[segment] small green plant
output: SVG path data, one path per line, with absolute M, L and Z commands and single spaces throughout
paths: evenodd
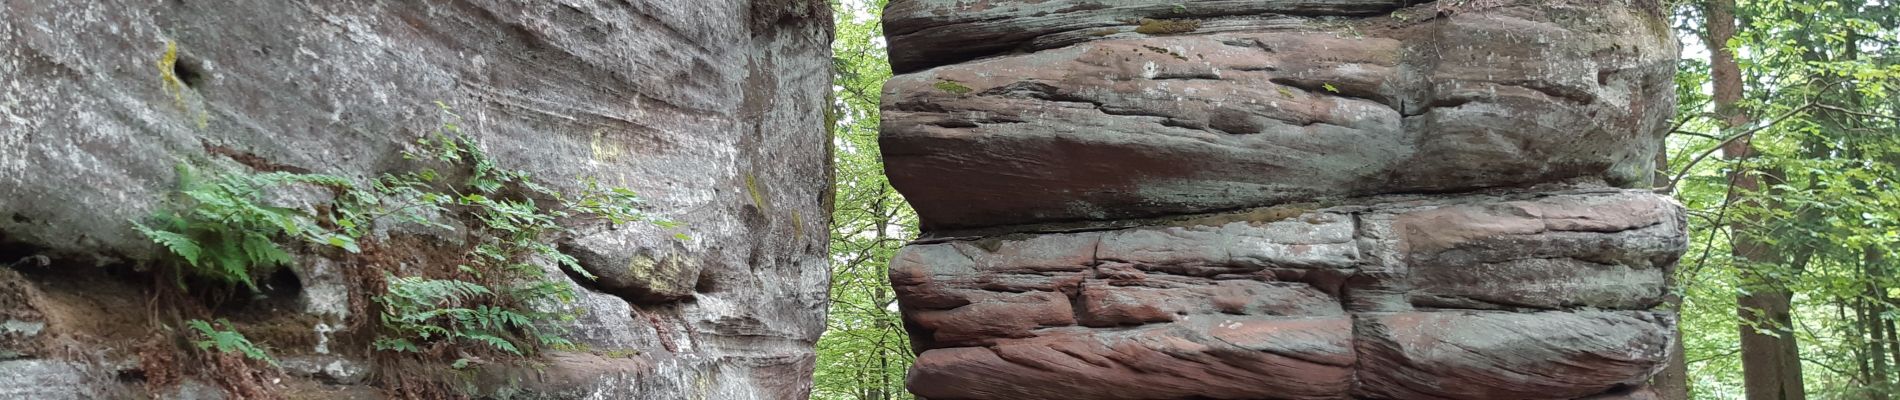
M 404 222 L 455 232 L 468 247 L 460 265 L 423 265 L 385 277 L 387 290 L 372 297 L 380 307 L 381 329 L 373 345 L 378 350 L 419 353 L 471 343 L 518 356 L 542 348 L 573 348 L 555 322 L 573 320 L 571 312 L 539 311 L 575 300 L 574 286 L 542 266 L 549 264 L 590 280 L 595 277 L 551 243 L 569 232 L 568 224 L 597 220 L 612 225 L 645 222 L 671 229 L 673 223 L 645 216 L 635 192 L 620 188 L 606 188 L 591 179 L 583 180 L 578 194 L 568 195 L 543 185 L 525 172 L 501 167 L 481 149 L 480 143 L 457 126 L 458 117 L 443 105 L 442 111 L 453 119 L 403 153 L 406 158 L 426 166 L 411 172 L 387 174 L 359 185 L 335 176 L 291 173 L 227 174 L 203 182 L 181 166 L 182 211 L 158 214 L 154 225 L 136 224 L 140 232 L 175 255 L 188 273 L 256 289 L 257 278 L 294 260 L 279 242 L 298 240 L 359 253 L 359 240 L 374 240 L 377 225 Z M 264 200 L 269 189 L 295 184 L 331 188 L 337 199 L 322 211 L 270 206 Z M 198 344 L 257 357 L 267 357 L 236 332 L 215 330 L 210 323 L 195 321 L 190 325 L 210 340 Z
M 1322 87 L 1325 90 L 1332 93 L 1339 93 L 1339 89 L 1330 83 L 1323 83 Z
M 475 343 L 517 356 L 539 348 L 571 348 L 575 345 L 561 336 L 560 328 L 543 322 L 572 320 L 572 314 L 537 310 L 537 306 L 571 303 L 577 296 L 572 286 L 550 276 L 540 262 L 550 263 L 589 280 L 595 277 L 549 242 L 567 231 L 562 220 L 593 219 L 612 224 L 647 222 L 670 228 L 671 222 L 649 218 L 640 211 L 640 200 L 631 190 L 603 187 L 593 180 L 585 180 L 578 195 L 568 196 L 540 184 L 527 173 L 500 167 L 481 148 L 480 144 L 451 121 L 430 136 L 417 140 L 417 150 L 404 153 L 406 158 L 436 165 L 413 173 L 385 176 L 375 182 L 369 195 L 353 197 L 351 210 L 372 209 L 381 212 L 347 214 L 340 226 L 361 227 L 375 222 L 359 215 L 387 215 L 391 210 L 406 209 L 409 221 L 428 223 L 427 215 L 441 215 L 469 222 L 465 233 L 473 247 L 469 257 L 447 277 L 389 276 L 387 290 L 375 300 L 384 307 L 379 317 L 386 332 L 373 343 L 376 349 L 403 352 L 423 352 L 430 344 L 451 345 Z M 444 178 L 451 175 L 464 177 L 456 181 Z
M 254 360 L 265 362 L 273 366 L 277 366 L 278 362 L 262 348 L 254 344 L 241 333 L 234 330 L 220 329 L 205 320 L 193 319 L 186 322 L 188 327 L 195 331 L 200 339 L 193 343 L 201 350 L 214 350 L 221 353 L 235 353 Z M 226 327 L 232 326 L 229 321 L 219 319 L 216 325 Z
M 183 210 L 163 212 L 153 218 L 154 226 L 135 221 L 135 230 L 164 247 L 183 264 L 182 272 L 231 284 L 239 284 L 253 291 L 257 290 L 256 279 L 293 260 L 277 242 L 278 238 L 289 238 L 356 251 L 355 238 L 326 230 L 317 224 L 316 219 L 303 210 L 269 205 L 263 201 L 267 189 L 303 184 L 345 188 L 351 187 L 347 180 L 331 176 L 277 172 L 261 174 L 223 174 L 202 181 L 189 166 L 182 164 L 177 168 L 181 183 L 179 200 Z
M 512 354 L 524 354 L 524 347 L 517 344 L 513 332 L 527 332 L 538 345 L 559 348 L 572 347 L 572 343 L 553 332 L 544 331 L 535 324 L 545 313 L 494 306 L 472 304 L 497 295 L 486 286 L 466 281 L 412 277 L 389 277 L 389 290 L 377 300 L 385 307 L 381 323 L 398 335 L 380 337 L 373 343 L 377 350 L 420 352 L 417 341 L 450 343 L 463 342 L 477 343 Z
M 1187 33 L 1195 31 L 1199 29 L 1201 25 L 1201 21 L 1196 19 L 1150 19 L 1144 18 L 1138 20 L 1138 25 L 1134 32 L 1151 35 L 1163 35 Z
M 949 93 L 957 95 L 961 95 L 968 94 L 974 90 L 953 80 L 941 80 L 932 85 L 934 88 Z
M 1185 3 L 1176 3 L 1171 6 L 1171 11 L 1175 14 L 1185 14 L 1188 12 L 1188 8 L 1186 7 Z

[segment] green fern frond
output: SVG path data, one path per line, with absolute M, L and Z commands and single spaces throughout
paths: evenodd
M 263 361 L 273 366 L 277 366 L 278 362 L 264 350 L 249 340 L 241 333 L 231 330 L 223 330 L 215 328 L 212 324 L 203 320 L 193 319 L 186 322 L 189 327 L 196 331 L 202 339 L 194 342 L 197 347 L 202 350 L 215 350 L 222 353 L 237 353 L 254 360 Z M 230 321 L 219 319 L 217 325 L 230 326 Z
M 143 235 L 166 248 L 172 253 L 180 257 L 190 265 L 197 266 L 202 250 L 197 243 L 190 238 L 176 232 L 154 229 L 135 222 L 134 227 Z

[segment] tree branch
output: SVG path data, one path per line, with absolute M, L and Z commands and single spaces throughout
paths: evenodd
M 1777 125 L 1781 122 L 1796 115 L 1821 106 L 1817 103 L 1809 102 L 1772 119 L 1763 124 L 1728 136 L 1710 148 L 1700 153 L 1683 166 L 1681 170 L 1671 178 L 1665 192 L 1673 193 L 1679 185 L 1680 181 L 1690 173 L 1696 165 L 1720 149 L 1735 141 L 1752 135 L 1758 132 Z

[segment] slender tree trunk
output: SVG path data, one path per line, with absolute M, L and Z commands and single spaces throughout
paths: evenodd
M 1690 394 L 1684 342 L 1682 336 L 1682 327 L 1678 325 L 1669 357 L 1665 368 L 1652 378 L 1651 385 L 1661 400 L 1688 400 Z M 1656 157 L 1656 171 L 1652 179 L 1652 187 L 1669 184 L 1668 152 L 1665 139 L 1664 145 L 1659 147 Z M 1682 302 L 1682 298 L 1672 293 L 1666 299 L 1667 306 L 1680 314 Z M 1667 277 L 1668 287 L 1674 288 L 1678 283 L 1674 275 Z
M 1888 347 L 1888 354 L 1891 358 L 1891 365 L 1900 366 L 1900 334 L 1896 334 L 1896 325 L 1893 319 L 1884 320 L 1886 328 L 1885 330 L 1886 336 L 1884 341 Z M 1894 382 L 1888 382 L 1886 385 L 1877 389 L 1889 393 L 1896 391 L 1900 391 L 1900 385 L 1896 385 Z
M 1887 305 L 1882 299 L 1886 291 L 1879 283 L 1879 277 L 1885 276 L 1884 265 L 1884 253 L 1875 247 L 1869 247 L 1863 251 L 1863 263 L 1867 272 L 1866 293 L 1863 302 L 1869 306 L 1865 323 L 1869 334 L 1866 338 L 1867 357 L 1871 365 L 1869 384 L 1869 400 L 1888 400 L 1892 397 L 1887 392 L 1891 384 L 1886 339 L 1891 333 L 1887 331 L 1887 324 L 1884 316 L 1888 309 Z
M 1751 232 L 1754 217 L 1744 216 L 1729 228 L 1735 232 L 1731 248 L 1741 267 L 1741 277 L 1746 290 L 1738 299 L 1744 388 L 1747 400 L 1805 400 L 1805 393 L 1801 380 L 1801 367 L 1791 321 L 1791 294 L 1770 274 L 1762 274 L 1762 264 L 1775 264 L 1779 258 L 1772 246 L 1756 237 L 1757 232 Z M 1735 128 L 1748 124 L 1749 116 L 1738 107 L 1743 95 L 1743 81 L 1734 55 L 1726 45 L 1736 33 L 1735 0 L 1709 0 L 1706 4 L 1708 38 L 1706 42 L 1711 52 L 1711 77 L 1714 89 L 1713 97 L 1717 114 L 1723 116 L 1726 127 Z M 1763 174 L 1739 166 L 1729 173 L 1731 201 L 1746 208 L 1759 208 Z M 1736 161 L 1745 160 L 1753 156 L 1752 138 L 1741 138 L 1730 143 L 1723 148 L 1724 157 Z

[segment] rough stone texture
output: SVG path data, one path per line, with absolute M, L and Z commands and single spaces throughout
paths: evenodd
M 830 193 L 824 111 L 829 85 L 829 14 L 821 3 L 785 0 L 506 1 L 282 1 L 259 2 L 183 1 L 5 1 L 0 10 L 0 244 L 54 256 L 66 268 L 135 263 L 158 253 L 129 224 L 158 208 L 175 183 L 174 164 L 195 163 L 230 169 L 309 171 L 363 178 L 403 169 L 400 146 L 446 122 L 435 102 L 452 108 L 500 162 L 570 190 L 585 176 L 637 191 L 655 214 L 681 224 L 674 232 L 644 225 L 593 231 L 563 245 L 605 280 L 584 301 L 595 314 L 582 320 L 583 343 L 639 350 L 640 366 L 609 380 L 578 374 L 562 392 L 576 396 L 639 392 L 638 398 L 803 399 L 813 364 L 812 345 L 823 328 L 826 232 Z M 307 310 L 337 319 L 335 266 L 305 267 Z M 22 388 L 26 381 L 0 382 L 0 394 Z
M 931 399 L 1061 398 L 1066 393 L 1087 393 L 1086 398 L 1145 399 L 1208 398 L 1573 399 L 1641 383 L 1662 364 L 1674 327 L 1674 315 L 1650 310 L 1663 300 L 1666 274 L 1686 247 L 1680 207 L 1665 197 L 1644 191 L 1599 188 L 1518 194 L 1372 198 L 1269 220 L 1247 213 L 1110 230 L 923 242 L 902 249 L 890 272 L 919 354 L 911 390 Z
M 911 391 L 930 400 L 1047 399 L 1652 399 L 1645 384 L 1674 350 L 1675 314 L 1663 308 L 1669 275 L 1686 246 L 1682 207 L 1645 187 L 1672 109 L 1676 45 L 1657 3 L 1624 0 L 1502 0 L 1423 3 L 1374 0 L 1165 1 L 1159 0 L 892 0 L 884 20 L 896 76 L 885 85 L 881 143 L 891 181 L 918 210 L 925 236 L 896 255 L 889 273 L 918 356 L 907 383 Z
M 915 206 L 927 228 L 939 230 L 1052 221 L 1103 220 L 1223 210 L 1321 198 L 1407 192 L 1444 192 L 1562 181 L 1601 181 L 1624 187 L 1645 182 L 1673 103 L 1674 39 L 1656 12 L 1613 1 L 1579 0 L 1521 3 L 1501 0 L 1454 7 L 1496 7 L 1435 17 L 1436 3 L 1395 11 L 1387 5 L 1378 17 L 1342 20 L 1299 18 L 1244 7 L 1220 18 L 1199 18 L 1201 29 L 1185 35 L 1143 35 L 1131 24 L 1083 30 L 1084 25 L 1059 25 L 1088 39 L 1077 44 L 1027 53 L 1011 53 L 899 75 L 885 85 L 883 145 L 892 182 Z M 1008 41 L 1018 32 L 995 26 L 1041 26 L 1044 17 L 978 21 L 976 16 L 919 16 L 907 11 L 889 19 L 893 58 L 912 53 L 940 54 L 938 44 Z M 1172 3 L 1157 1 L 989 1 L 953 3 L 1009 7 L 1093 9 L 1092 3 L 1147 4 L 1094 11 L 1147 9 Z M 950 1 L 893 1 L 892 11 L 946 6 Z M 1187 9 L 1223 13 L 1228 2 L 1185 2 Z M 1327 2 L 1245 2 L 1251 7 L 1286 7 Z M 968 36 L 915 36 L 966 26 Z

